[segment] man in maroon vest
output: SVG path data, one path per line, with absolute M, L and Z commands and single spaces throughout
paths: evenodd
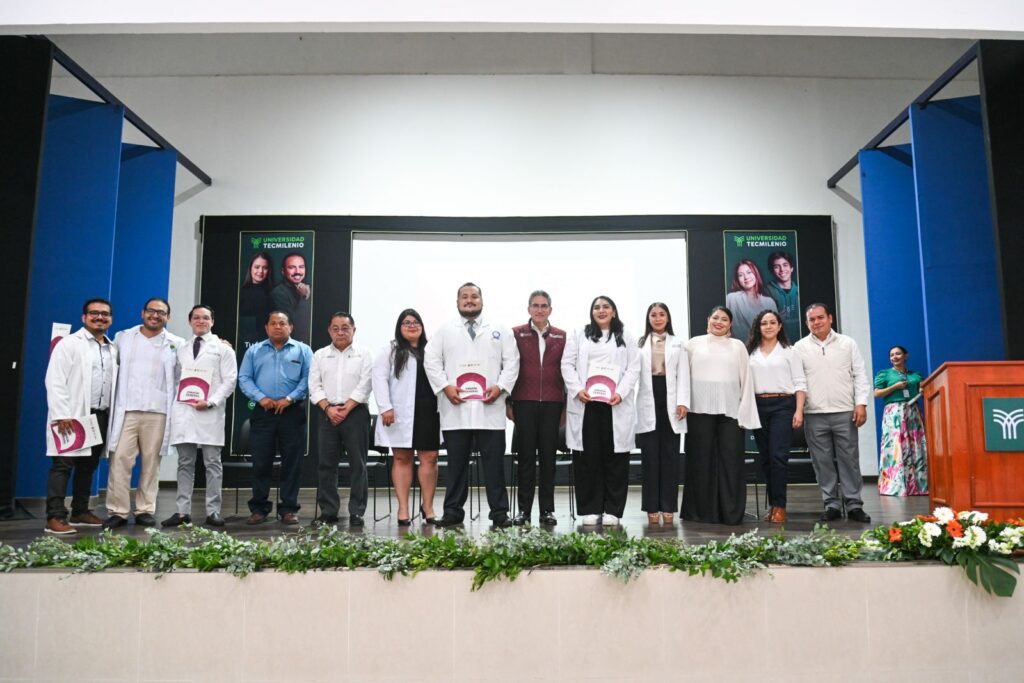
M 537 485 L 536 466 L 538 459 L 540 464 L 539 487 L 540 524 L 555 525 L 557 521 L 554 515 L 554 488 L 555 460 L 559 430 L 565 407 L 565 390 L 560 367 L 566 340 L 566 331 L 551 326 L 548 321 L 551 311 L 551 298 L 545 291 L 537 290 L 530 295 L 528 308 L 530 322 L 512 329 L 520 354 L 520 369 L 518 378 L 507 404 L 508 417 L 515 422 L 518 439 L 518 500 L 520 511 L 512 521 L 516 526 L 530 523 L 535 489 Z

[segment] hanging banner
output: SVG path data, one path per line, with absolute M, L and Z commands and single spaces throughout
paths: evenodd
M 270 311 L 282 311 L 288 314 L 293 327 L 291 338 L 310 344 L 312 306 L 313 258 L 315 231 L 275 232 L 253 231 L 239 233 L 239 281 L 237 309 L 236 351 L 239 367 L 247 349 L 268 338 L 265 327 Z M 242 454 L 241 431 L 255 405 L 239 388 L 234 395 L 232 453 Z
M 724 238 L 726 306 L 733 312 L 732 336 L 746 343 L 754 319 L 763 309 L 778 311 L 790 343 L 797 341 L 801 335 L 801 313 L 797 280 L 797 231 L 743 231 L 725 230 Z

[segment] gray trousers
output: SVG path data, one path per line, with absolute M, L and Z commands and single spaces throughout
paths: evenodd
M 318 478 L 317 501 L 323 517 L 338 518 L 340 503 L 338 488 L 338 468 L 342 453 L 347 454 L 350 470 L 351 490 L 348 508 L 349 514 L 362 516 L 366 511 L 368 495 L 368 483 L 366 461 L 369 443 L 370 414 L 366 404 L 361 404 L 350 412 L 347 418 L 337 426 L 332 425 L 326 416 L 320 411 L 318 431 Z
M 176 501 L 178 514 L 191 515 L 192 499 L 194 484 L 197 449 L 202 450 L 206 475 L 206 496 L 205 507 L 207 516 L 221 511 L 223 472 L 221 457 L 221 446 L 189 444 L 176 444 L 178 456 L 177 477 L 177 496 Z
M 841 501 L 848 510 L 864 507 L 861 496 L 862 478 L 859 466 L 858 430 L 853 421 L 853 411 L 846 412 L 805 414 L 805 435 L 817 481 L 820 487 L 825 508 L 841 509 Z

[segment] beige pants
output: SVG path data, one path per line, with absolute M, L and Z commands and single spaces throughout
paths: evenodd
M 130 511 L 131 476 L 137 455 L 141 455 L 141 469 L 136 496 L 136 514 L 154 514 L 159 483 L 160 454 L 166 422 L 166 414 L 130 410 L 125 416 L 117 446 L 110 459 L 106 506 L 109 514 L 127 517 Z

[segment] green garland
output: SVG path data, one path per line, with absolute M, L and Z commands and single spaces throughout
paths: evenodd
M 239 540 L 226 533 L 185 525 L 182 533 L 168 534 L 149 528 L 147 540 L 105 532 L 70 543 L 55 537 L 41 537 L 22 549 L 0 544 L 0 572 L 37 567 L 64 568 L 80 572 L 93 572 L 115 567 L 128 567 L 161 574 L 176 570 L 225 571 L 239 577 L 264 569 L 291 573 L 321 570 L 374 568 L 385 578 L 414 575 L 423 570 L 473 570 L 472 591 L 493 580 L 514 580 L 525 570 L 562 566 L 590 566 L 628 583 L 648 568 L 663 567 L 693 575 L 709 575 L 732 583 L 772 565 L 805 566 L 840 566 L 859 559 L 884 561 L 935 560 L 962 567 L 970 580 L 990 593 L 1008 598 L 1014 591 L 1019 567 L 1008 555 L 1024 548 L 1024 520 L 994 524 L 977 512 L 957 513 L 941 508 L 933 515 L 870 530 L 857 540 L 820 525 L 806 535 L 787 538 L 781 534 L 760 537 L 755 531 L 696 546 L 678 540 L 629 537 L 621 529 L 601 535 L 573 533 L 558 535 L 536 528 L 518 528 L 484 534 L 479 540 L 451 531 L 428 536 L 409 534 L 402 539 L 349 534 L 332 527 L 300 531 L 266 540 Z
M 116 535 L 106 530 L 97 537 L 83 538 L 71 544 L 54 537 L 41 537 L 22 549 L 0 544 L 0 571 L 37 567 L 54 567 L 89 573 L 115 567 L 129 567 L 161 574 L 179 569 L 206 571 L 224 570 L 240 577 L 256 571 L 271 569 L 290 573 L 334 569 L 374 568 L 387 579 L 431 569 L 473 569 L 473 591 L 489 581 L 503 579 L 514 580 L 522 571 L 554 566 L 592 566 L 624 581 L 634 579 L 646 568 L 660 566 L 694 575 L 709 575 L 732 582 L 775 564 L 802 566 L 837 566 L 858 559 L 861 542 L 822 526 L 805 536 L 787 539 L 780 535 L 764 537 L 751 532 L 702 545 L 689 545 L 681 541 L 629 537 L 620 531 L 603 535 L 571 533 L 559 536 L 533 527 L 489 533 L 476 540 L 454 532 L 425 536 L 409 534 L 403 539 L 348 534 L 333 527 L 301 531 L 267 540 L 239 540 L 225 533 L 185 526 L 184 533 L 170 534 L 150 529 L 148 539 Z

